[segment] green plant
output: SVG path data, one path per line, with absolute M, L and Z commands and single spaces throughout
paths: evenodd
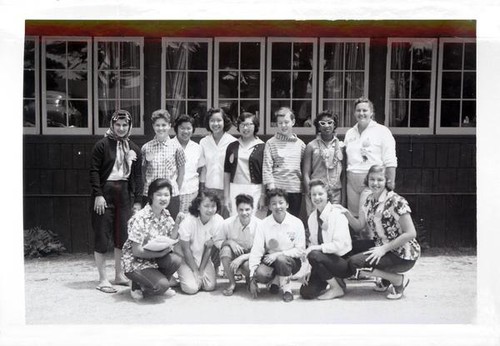
M 67 250 L 62 243 L 58 238 L 58 235 L 53 232 L 49 230 L 45 230 L 37 226 L 26 230 L 24 230 L 24 257 L 35 258 L 45 256 L 52 254 L 60 254 Z

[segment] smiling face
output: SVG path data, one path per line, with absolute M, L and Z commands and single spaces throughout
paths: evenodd
M 217 211 L 217 204 L 209 198 L 205 196 L 198 207 L 200 220 L 204 223 L 208 222 L 211 218 L 211 217 L 215 215 Z
M 210 118 L 209 121 L 209 126 L 211 130 L 214 135 L 218 135 L 222 133 L 224 128 L 224 121 L 223 117 L 221 113 L 213 113 Z
M 241 224 L 245 226 L 249 224 L 251 219 L 253 208 L 250 204 L 246 203 L 240 203 L 237 207 L 237 213 L 240 220 Z
M 191 123 L 189 122 L 183 122 L 178 126 L 177 131 L 177 136 L 179 140 L 181 143 L 185 143 L 189 141 L 193 133 L 193 127 Z
M 328 195 L 326 190 L 324 186 L 318 185 L 314 185 L 310 190 L 311 200 L 316 209 L 320 211 L 322 211 L 325 207 L 328 201 Z
M 382 170 L 382 172 L 374 172 L 369 174 L 368 179 L 368 186 L 373 193 L 378 197 L 384 190 L 386 186 L 386 179 L 385 174 Z
M 241 134 L 242 138 L 250 138 L 254 137 L 254 134 L 255 126 L 252 118 L 246 118 L 245 121 L 240 123 L 238 129 Z
M 153 124 L 153 128 L 156 135 L 156 138 L 161 141 L 165 140 L 168 136 L 168 131 L 170 130 L 171 126 L 171 125 L 166 119 L 162 118 L 158 118 Z
M 286 215 L 286 212 L 289 205 L 285 198 L 282 196 L 273 196 L 269 201 L 269 208 L 271 211 L 274 218 L 277 222 L 282 222 Z
M 333 119 L 327 116 L 323 116 L 323 117 L 319 119 L 318 123 L 319 127 L 319 131 L 322 137 L 330 137 L 335 134 L 335 124 Z
M 126 136 L 129 130 L 129 124 L 126 119 L 119 119 L 114 123 L 113 124 L 113 130 L 116 135 L 121 138 Z
M 360 128 L 365 128 L 369 123 L 373 117 L 373 110 L 368 102 L 357 103 L 355 110 L 355 115 L 357 120 L 358 126 L 362 127 Z
M 288 113 L 286 115 L 282 116 L 281 115 L 277 117 L 277 122 L 278 132 L 287 137 L 291 136 L 292 134 L 292 129 L 295 123 L 295 119 L 291 120 L 291 115 L 292 114 Z
M 171 197 L 170 192 L 168 187 L 164 187 L 155 192 L 154 192 L 151 205 L 152 209 L 157 211 L 162 210 L 168 207 Z

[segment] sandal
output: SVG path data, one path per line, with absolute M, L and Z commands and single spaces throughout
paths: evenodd
M 403 274 L 402 283 L 402 284 L 398 286 L 391 285 L 390 287 L 391 291 L 387 296 L 387 299 L 395 300 L 400 299 L 403 295 L 404 291 L 408 285 L 410 280 L 409 279 L 405 281 L 404 275 Z
M 374 291 L 379 292 L 385 292 L 390 286 L 391 285 L 390 282 L 384 279 L 380 279 L 380 278 L 375 282 L 375 286 L 373 289 Z
M 104 293 L 113 294 L 113 293 L 117 293 L 117 291 L 114 287 L 110 286 L 97 286 L 96 289 Z

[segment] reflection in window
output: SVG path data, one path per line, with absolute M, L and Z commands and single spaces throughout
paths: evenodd
M 339 127 L 350 127 L 355 124 L 354 109 L 354 100 L 359 97 L 368 95 L 368 53 L 369 39 L 321 39 L 320 76 L 320 110 L 330 110 L 338 115 L 339 123 Z
M 276 127 L 276 120 L 274 116 L 274 112 L 283 106 L 292 108 L 295 114 L 296 122 L 296 127 L 308 127 L 312 126 L 312 116 L 315 112 L 316 98 L 316 62 L 317 50 L 316 39 L 307 38 L 297 39 L 287 39 L 269 38 L 270 46 L 270 51 L 268 64 L 269 68 L 268 88 L 270 97 L 268 100 L 269 107 L 270 127 Z
M 142 124 L 141 120 L 142 110 L 142 90 L 143 86 L 142 59 L 143 38 L 128 38 L 124 39 L 108 38 L 96 38 L 95 42 L 96 68 L 95 74 L 96 96 L 96 106 L 98 114 L 97 123 L 97 128 L 105 129 L 109 127 L 110 116 L 118 109 L 123 109 L 129 111 L 132 116 L 133 128 L 142 131 Z
M 24 70 L 23 77 L 24 81 L 23 86 L 23 127 L 25 127 L 25 133 L 37 133 L 38 129 L 38 113 L 39 115 L 38 106 L 38 38 L 34 37 L 28 37 L 25 39 L 24 54 Z
M 210 104 L 211 57 L 212 53 L 211 39 L 173 39 L 163 38 L 162 43 L 163 54 L 162 71 L 162 88 L 163 92 L 162 101 L 162 107 L 168 110 L 174 119 L 182 114 L 188 114 L 195 119 L 195 127 L 204 127 L 204 120 L 206 116 L 207 108 Z
M 215 105 L 224 109 L 234 123 L 241 112 L 249 112 L 261 116 L 263 107 L 262 100 L 264 96 L 263 91 L 263 65 L 264 39 L 241 39 L 216 39 L 216 51 L 215 69 L 216 73 L 215 82 L 216 89 L 215 98 Z
M 387 87 L 386 85 L 388 97 L 386 101 L 386 105 L 388 112 L 388 121 L 385 122 L 391 127 L 396 128 L 426 128 L 431 129 L 433 117 L 434 81 L 435 39 L 388 39 L 389 53 Z
M 89 118 L 89 98 L 90 80 L 89 76 L 90 58 L 90 39 L 70 38 L 43 37 L 43 73 L 44 81 L 43 85 L 44 97 L 43 101 L 44 119 L 44 128 L 71 128 L 70 132 L 79 133 L 89 133 L 90 129 Z M 54 130 L 49 130 L 50 133 L 67 133 Z M 81 128 L 84 132 L 73 130 Z
M 472 39 L 465 39 L 455 38 L 453 39 L 442 39 L 440 43 L 441 47 L 440 68 L 440 89 L 438 90 L 440 115 L 439 117 L 438 128 L 474 128 L 476 125 L 476 42 Z

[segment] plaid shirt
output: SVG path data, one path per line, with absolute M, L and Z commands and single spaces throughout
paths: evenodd
M 159 178 L 165 178 L 170 180 L 172 185 L 172 196 L 179 196 L 179 188 L 177 184 L 178 168 L 185 165 L 185 156 L 183 148 L 178 141 L 174 141 L 169 138 L 165 141 L 161 142 L 155 138 L 145 144 L 144 144 L 141 150 L 142 156 L 142 165 L 144 184 L 144 195 L 147 197 L 149 185 L 155 180 Z

